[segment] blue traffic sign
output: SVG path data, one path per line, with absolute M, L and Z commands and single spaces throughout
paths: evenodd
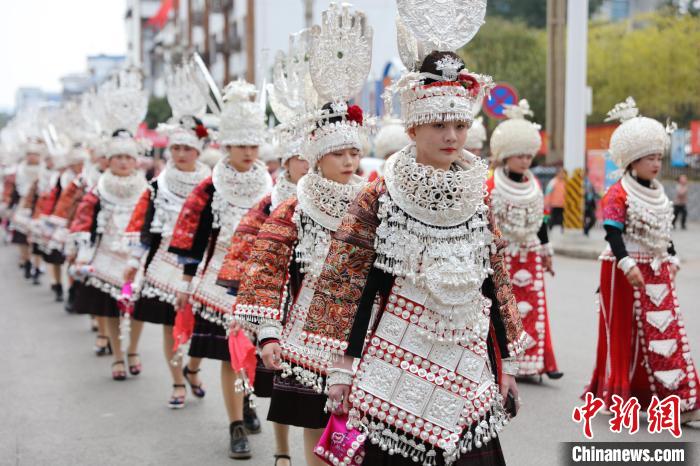
M 505 108 L 504 105 L 516 105 L 518 102 L 518 94 L 514 87 L 506 83 L 498 83 L 491 91 L 490 97 L 484 101 L 483 108 L 485 114 L 492 118 L 501 119 L 505 118 L 504 112 Z

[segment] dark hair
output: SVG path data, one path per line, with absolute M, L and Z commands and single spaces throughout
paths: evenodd
M 328 124 L 339 122 L 343 121 L 346 117 L 339 115 L 337 116 L 333 116 L 329 118 L 323 118 L 319 119 L 316 123 L 316 127 L 319 128 Z M 331 107 L 331 103 L 329 102 L 324 104 L 321 108 L 321 110 L 326 110 L 330 113 L 335 113 Z
M 112 133 L 112 137 L 117 137 L 122 136 L 122 137 L 126 136 L 129 137 L 133 137 L 130 131 L 129 131 L 125 129 L 121 128 L 116 130 Z
M 433 51 L 425 57 L 419 70 L 422 73 L 430 73 L 435 75 L 442 76 L 442 70 L 437 70 L 437 63 L 442 59 L 446 57 L 450 57 L 460 61 L 462 61 L 461 57 L 453 52 L 447 52 Z M 423 84 L 430 84 L 436 82 L 436 80 L 431 78 L 426 78 Z M 459 71 L 465 68 L 463 64 L 458 70 Z

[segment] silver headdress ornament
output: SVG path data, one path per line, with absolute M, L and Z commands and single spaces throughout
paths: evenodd
M 417 72 L 426 56 L 433 51 L 455 51 L 473 38 L 484 23 L 486 0 L 397 0 L 399 15 L 397 22 L 397 39 L 400 57 L 409 71 L 391 87 L 387 88 L 384 95 L 385 105 L 390 109 L 393 93 L 399 93 L 401 101 L 401 115 L 407 128 L 419 125 L 445 121 L 463 121 L 471 124 L 481 102 L 493 86 L 491 77 L 467 72 L 461 59 L 447 56 L 436 62 L 436 69 L 441 74 Z M 425 85 L 425 79 L 434 80 L 433 84 Z
M 616 128 L 611 138 L 609 151 L 613 162 L 622 169 L 626 169 L 632 162 L 649 155 L 656 154 L 665 154 L 670 145 L 669 134 L 673 132 L 675 124 L 668 123 L 666 127 L 660 122 L 651 118 L 640 116 L 635 100 L 630 96 L 624 102 L 616 104 L 609 113 L 605 121 L 619 120 L 622 124 Z
M 506 105 L 504 113 L 508 119 L 500 123 L 496 128 L 491 136 L 490 145 L 492 154 L 495 159 L 501 161 L 513 156 L 522 155 L 528 155 L 535 156 L 541 147 L 542 141 L 540 134 L 540 125 L 528 121 L 525 117 L 534 115 L 526 99 L 522 99 L 517 105 Z
M 487 139 L 487 134 L 486 129 L 483 123 L 483 116 L 477 116 L 468 131 L 467 137 L 464 148 L 471 152 L 475 150 L 479 150 L 483 149 L 484 144 Z
M 318 97 L 311 81 L 309 65 L 310 29 L 304 29 L 297 33 L 290 34 L 288 54 L 278 50 L 273 66 L 273 82 L 267 85 L 270 105 L 276 117 L 282 123 L 275 128 L 276 137 L 280 147 L 280 155 L 283 164 L 290 158 L 303 152 L 304 128 L 304 121 L 303 116 L 318 106 Z
M 331 109 L 318 112 L 309 119 L 314 122 L 304 155 L 313 169 L 320 158 L 329 152 L 349 148 L 363 149 L 363 141 L 366 130 L 361 109 L 357 106 L 348 107 L 347 101 L 354 96 L 362 89 L 370 70 L 372 49 L 372 29 L 367 23 L 364 13 L 360 11 L 350 12 L 351 5 L 345 3 L 340 6 L 332 2 L 327 10 L 323 11 L 321 25 L 313 26 L 311 33 L 310 70 L 313 86 L 322 100 L 330 103 Z M 330 123 L 329 118 L 342 117 L 341 121 Z
M 201 121 L 195 121 L 194 117 L 201 117 L 207 109 L 207 87 L 197 79 L 197 66 L 192 60 L 175 68 L 166 78 L 166 95 L 173 114 L 171 120 L 165 124 L 159 124 L 157 130 L 168 137 L 168 146 L 177 145 L 183 145 L 191 147 L 201 153 L 203 149 L 203 139 L 209 135 Z
M 228 84 L 224 90 L 223 103 L 219 136 L 220 145 L 231 145 L 238 146 L 247 145 L 258 146 L 264 142 L 266 128 L 264 120 L 264 110 L 259 102 L 254 101 L 258 93 L 254 85 L 240 79 Z
M 141 70 L 130 68 L 121 71 L 103 84 L 97 91 L 105 112 L 105 128 L 109 134 L 113 135 L 108 142 L 105 156 L 110 157 L 116 155 L 127 155 L 136 158 L 144 153 L 150 146 L 148 141 L 137 141 L 134 137 L 140 124 L 146 116 L 148 103 L 148 94 L 143 88 Z

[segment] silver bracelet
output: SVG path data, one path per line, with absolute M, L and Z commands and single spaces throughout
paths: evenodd
M 673 255 L 668 258 L 668 262 L 673 265 L 677 268 L 680 269 L 680 260 L 678 256 L 674 255 Z
M 540 252 L 542 256 L 551 257 L 554 255 L 554 250 L 550 242 L 545 244 L 542 244 L 540 248 Z
M 341 385 L 352 385 L 353 375 L 354 375 L 351 370 L 343 369 L 329 369 L 327 378 L 327 382 L 328 386 Z
M 178 285 L 177 287 L 177 291 L 186 294 L 192 294 L 193 289 L 193 285 L 191 281 L 190 282 L 183 280 L 181 280 Z
M 519 370 L 519 362 L 513 358 L 502 359 L 502 372 L 505 374 L 514 376 L 518 374 Z
M 140 267 L 140 260 L 134 257 L 131 257 L 127 262 L 127 266 L 130 268 L 137 269 Z
M 635 267 L 637 266 L 637 264 L 635 260 L 631 257 L 630 256 L 626 256 L 618 262 L 617 267 L 619 269 L 626 275 Z

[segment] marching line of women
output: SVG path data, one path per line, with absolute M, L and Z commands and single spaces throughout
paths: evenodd
M 263 90 L 237 79 L 218 92 L 197 56 L 173 68 L 165 84 L 173 117 L 157 130 L 167 137 L 169 158 L 163 168 L 147 177 L 140 164 L 149 146 L 134 136 L 146 113 L 148 99 L 139 70 L 128 69 L 40 121 L 14 121 L 7 128 L 25 125 L 19 158 L 4 171 L 3 215 L 19 254 L 19 266 L 26 279 L 40 285 L 43 268 L 50 270 L 51 288 L 68 312 L 92 315 L 96 332 L 95 355 L 112 357 L 111 372 L 115 382 L 138 376 L 143 369 L 138 344 L 145 321 L 162 326 L 164 359 L 171 376 L 167 407 L 185 409 L 188 392 L 200 399 L 208 394 L 199 377 L 203 359 L 220 360 L 220 384 L 229 428 L 229 456 L 235 460 L 252 457 L 248 436 L 263 429 L 253 399 L 270 397 L 268 417 L 275 431 L 274 465 L 290 465 L 289 427 L 303 428 L 305 464 L 426 465 L 505 465 L 498 434 L 519 411 L 517 378 L 562 378 L 554 353 L 544 274 L 554 274 L 543 192 L 529 167 L 542 142 L 527 101 L 506 108 L 507 118 L 490 135 L 491 171 L 480 155 L 488 136 L 477 111 L 492 86 L 492 77 L 471 72 L 455 51 L 475 36 L 484 20 L 485 1 L 397 1 L 398 49 L 407 71 L 384 94 L 389 116 L 394 97 L 400 101 L 400 115 L 377 122 L 352 101 L 366 82 L 372 55 L 372 29 L 367 17 L 347 4 L 330 6 L 319 25 L 290 35 L 289 49 L 276 55 L 272 83 Z M 601 255 L 600 330 L 595 371 L 588 389 L 610 405 L 612 396 L 647 398 L 655 394 L 680 396 L 684 421 L 698 421 L 697 376 L 672 283 L 680 265 L 670 238 L 672 206 L 656 178 L 669 137 L 665 127 L 639 115 L 631 98 L 609 114 L 624 121 L 612 137 L 611 152 L 625 173 L 602 200 L 609 248 Z M 381 161 L 370 174 L 359 169 L 373 129 L 378 126 L 374 153 Z M 269 168 L 259 157 L 272 140 L 275 152 Z M 264 120 L 268 100 L 278 125 L 270 130 Z M 469 14 L 450 15 L 455 3 Z M 69 288 L 64 297 L 64 264 Z

